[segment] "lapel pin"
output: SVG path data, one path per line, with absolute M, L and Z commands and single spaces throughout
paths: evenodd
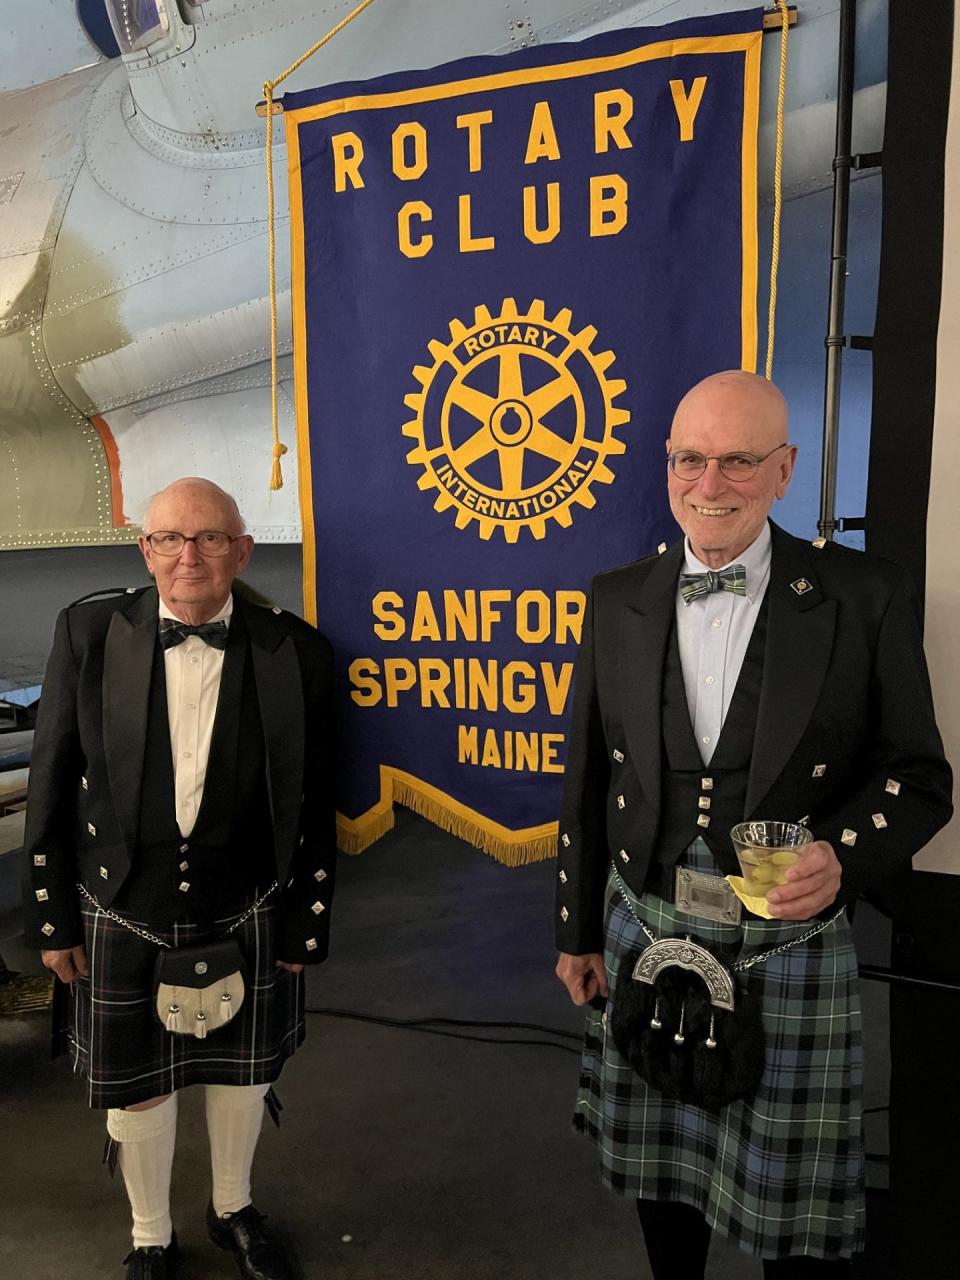
M 887 779 L 885 786 L 885 791 L 890 794 L 895 796 L 899 795 L 900 789 L 900 783 L 893 779 Z
M 667 544 L 665 542 L 661 542 L 657 548 L 658 554 L 662 555 L 666 552 L 667 548 Z
M 803 595 L 813 589 L 809 581 L 804 578 L 799 578 L 790 583 L 791 587 L 797 595 Z

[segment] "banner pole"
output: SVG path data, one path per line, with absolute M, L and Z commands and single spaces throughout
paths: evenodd
M 841 0 L 838 59 L 837 115 L 835 143 L 831 259 L 825 381 L 820 516 L 818 527 L 819 535 L 831 541 L 839 525 L 835 517 L 841 371 L 844 340 L 844 310 L 847 256 L 850 175 L 853 162 L 851 151 L 856 21 L 856 0 Z

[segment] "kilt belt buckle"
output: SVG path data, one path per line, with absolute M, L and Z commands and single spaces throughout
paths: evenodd
M 675 867 L 674 904 L 680 912 L 699 918 L 719 923 L 740 924 L 742 905 L 725 878 L 681 867 Z

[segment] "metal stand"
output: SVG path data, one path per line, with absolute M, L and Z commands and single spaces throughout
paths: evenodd
M 851 152 L 854 75 L 856 14 L 856 0 L 841 0 L 838 65 L 837 116 L 835 144 L 831 260 L 825 382 L 820 514 L 818 529 L 821 536 L 831 541 L 839 526 L 835 513 L 842 350 L 844 345 L 844 308 L 847 259 L 850 172 L 855 162 Z

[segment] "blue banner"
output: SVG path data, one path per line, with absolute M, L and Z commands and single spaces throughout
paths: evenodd
M 341 844 L 357 852 L 390 827 L 394 801 L 409 805 L 511 864 L 549 855 L 554 848 L 573 666 L 589 581 L 597 571 L 643 556 L 677 535 L 666 501 L 664 445 L 678 397 L 699 378 L 725 368 L 756 368 L 756 144 L 762 9 L 525 50 L 284 97 L 292 219 L 294 339 L 306 612 L 335 645 L 341 670 L 343 763 L 339 795 Z

